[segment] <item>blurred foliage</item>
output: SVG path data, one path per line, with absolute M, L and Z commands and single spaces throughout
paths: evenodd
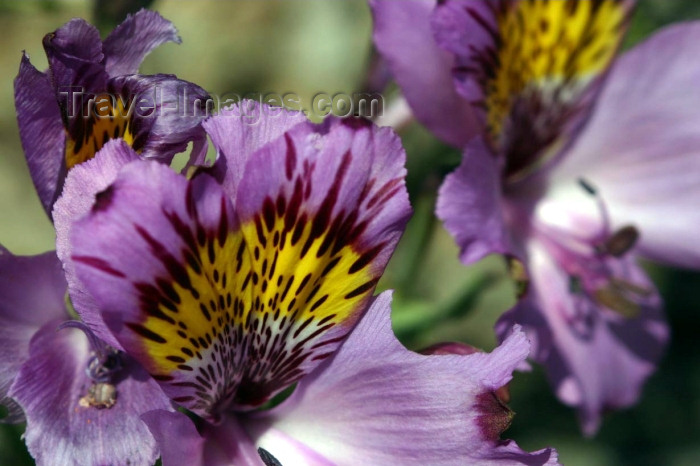
M 153 0 L 97 0 L 94 2 L 93 13 L 94 23 L 104 35 L 122 22 L 127 15 L 134 13 L 143 8 L 148 8 L 153 4 Z
M 225 1 L 132 0 L 84 2 L 70 1 L 0 1 L 0 152 L 4 166 L 0 173 L 0 243 L 17 254 L 33 254 L 53 248 L 54 233 L 38 201 L 24 161 L 15 120 L 12 87 L 23 49 L 39 69 L 47 67 L 40 39 L 74 16 L 84 17 L 99 25 L 103 36 L 128 13 L 148 3 L 177 26 L 184 43 L 164 45 L 149 56 L 142 67 L 144 73 L 172 73 L 199 84 L 214 94 L 276 91 L 280 94 L 293 91 L 306 100 L 318 91 L 351 93 L 362 88 L 371 53 L 371 19 L 365 1 Z M 516 439 L 524 449 L 537 449 L 549 445 L 557 447 L 566 465 L 700 465 L 700 347 L 695 341 L 700 328 L 696 315 L 700 310 L 700 275 L 654 267 L 651 271 L 665 298 L 673 337 L 667 357 L 646 388 L 640 405 L 609 416 L 595 439 L 582 439 L 573 412 L 556 401 L 540 369 L 517 374 L 511 385 L 512 407 L 518 414 L 506 437 Z M 420 348 L 439 341 L 464 341 L 489 350 L 496 345 L 492 327 L 498 316 L 515 302 L 513 284 L 506 278 L 503 260 L 493 256 L 470 268 L 460 265 L 453 241 L 433 215 L 436 191 L 445 175 L 459 164 L 460 153 L 439 143 L 423 128 L 414 123 L 401 134 L 408 153 L 408 185 L 415 214 L 379 287 L 396 289 L 393 318 L 395 331 L 409 348 Z M 689 0 L 640 0 L 625 46 L 630 47 L 669 22 L 700 17 L 700 2 Z M 19 437 L 21 425 L 0 428 L 0 465 L 32 464 Z

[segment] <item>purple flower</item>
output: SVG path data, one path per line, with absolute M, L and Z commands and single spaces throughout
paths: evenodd
M 215 166 L 188 179 L 157 163 L 142 160 L 122 141 L 110 141 L 94 158 L 74 168 L 67 176 L 65 190 L 54 208 L 58 248 L 75 308 L 97 337 L 140 364 L 181 412 L 155 409 L 141 416 L 157 440 L 165 464 L 315 464 L 398 461 L 411 464 L 462 464 L 465 458 L 490 464 L 556 464 L 556 454 L 549 449 L 530 454 L 498 438 L 512 414 L 493 393 L 508 382 L 515 367 L 525 359 L 530 345 L 518 329 L 492 354 L 422 356 L 406 351 L 392 336 L 388 293 L 373 299 L 374 288 L 398 240 L 410 211 L 404 180 L 405 155 L 397 136 L 389 128 L 378 128 L 362 120 L 329 120 L 321 125 L 311 124 L 300 114 L 244 102 L 203 123 L 219 153 Z M 296 384 L 292 395 L 280 403 L 280 397 Z M 252 111 L 263 118 L 248 121 Z
M 159 457 L 156 441 L 140 417 L 144 413 L 155 409 L 170 410 L 170 403 L 158 386 L 135 361 L 124 354 L 110 348 L 87 332 L 80 331 L 82 324 L 71 320 L 65 307 L 66 283 L 60 262 L 53 252 L 31 257 L 14 256 L 0 247 L 0 331 L 2 338 L 0 349 L 0 403 L 9 408 L 9 415 L 2 422 L 26 422 L 25 440 L 30 453 L 41 464 L 151 464 Z
M 693 58 L 700 29 L 695 22 L 669 27 L 613 62 L 633 3 L 628 1 L 566 2 L 449 0 L 438 5 L 433 1 L 410 2 L 410 14 L 399 14 L 393 1 L 374 1 L 375 42 L 388 61 L 417 117 L 447 142 L 464 147 L 463 164 L 447 178 L 440 191 L 437 213 L 460 245 L 462 262 L 471 263 L 493 252 L 509 255 L 514 273 L 530 291 L 496 326 L 501 338 L 515 322 L 523 326 L 533 341 L 533 358 L 544 365 L 560 400 L 578 408 L 584 432 L 595 433 L 603 411 L 632 405 L 637 400 L 644 381 L 653 372 L 669 337 L 658 293 L 634 259 L 639 255 L 673 265 L 696 268 L 700 266 L 700 251 L 692 235 L 700 220 L 697 200 L 699 195 L 698 110 L 700 69 Z M 412 55 L 405 42 L 405 31 L 421 31 L 411 41 L 436 52 Z M 435 81 L 428 83 L 420 70 L 431 56 Z M 451 76 L 453 87 L 444 88 L 445 76 Z M 447 98 L 452 106 L 438 107 Z M 455 128 L 453 118 L 465 123 Z M 461 117 L 465 112 L 473 117 L 468 121 Z
M 54 32 L 46 35 L 43 42 L 50 68 L 42 73 L 32 66 L 27 55 L 23 56 L 15 83 L 15 101 L 20 136 L 32 178 L 44 208 L 50 214 L 55 201 L 61 193 L 66 172 L 74 166 L 91 158 L 109 139 L 123 138 L 144 158 L 153 158 L 169 163 L 175 154 L 184 150 L 190 141 L 194 143 L 192 163 L 202 163 L 206 152 L 206 139 L 200 124 L 205 115 L 207 93 L 199 87 L 170 75 L 161 74 L 149 76 L 136 74 L 140 63 L 151 50 L 168 41 L 180 43 L 174 26 L 155 12 L 143 10 L 128 18 L 102 42 L 96 28 L 81 19 L 73 19 Z

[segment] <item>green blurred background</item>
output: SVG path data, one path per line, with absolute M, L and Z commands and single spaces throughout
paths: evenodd
M 164 45 L 149 56 L 140 70 L 145 73 L 174 73 L 218 95 L 227 92 L 294 92 L 307 100 L 318 91 L 351 93 L 362 89 L 372 55 L 370 14 L 365 1 L 179 1 L 157 0 L 150 5 L 177 26 L 184 43 Z M 564 465 L 700 465 L 700 348 L 698 344 L 700 303 L 700 275 L 650 266 L 650 271 L 665 297 L 673 336 L 671 346 L 659 370 L 646 387 L 642 401 L 633 409 L 609 415 L 595 439 L 582 439 L 573 412 L 559 404 L 552 395 L 541 370 L 517 374 L 511 385 L 511 406 L 518 415 L 504 437 L 516 439 L 524 449 L 538 449 L 549 445 L 557 447 Z M 415 123 L 401 133 L 409 158 L 409 192 L 416 212 L 383 280 L 382 287 L 396 289 L 393 318 L 395 331 L 408 347 L 417 349 L 442 340 L 464 341 L 490 351 L 496 343 L 491 329 L 498 316 L 514 303 L 513 286 L 505 277 L 502 261 L 494 256 L 473 267 L 463 267 L 457 260 L 457 247 L 432 215 L 436 190 L 442 178 L 458 164 L 460 153 L 442 145 Z M 54 30 L 73 17 L 83 17 L 99 25 L 103 35 L 122 20 L 124 12 L 145 0 L 78 2 L 0 0 L 0 216 L 0 243 L 16 254 L 36 254 L 53 248 L 54 232 L 38 202 L 24 161 L 15 120 L 12 85 L 23 49 L 38 69 L 47 67 L 41 43 L 44 34 Z M 700 17 L 700 3 L 696 0 L 640 0 L 627 41 L 629 47 L 665 24 Z M 32 464 L 20 439 L 21 426 L 1 426 L 0 431 L 0 465 Z

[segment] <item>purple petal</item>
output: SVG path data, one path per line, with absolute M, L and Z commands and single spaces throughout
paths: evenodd
M 22 422 L 23 414 L 16 404 L 7 397 L 7 393 L 21 366 L 29 356 L 29 346 L 30 340 L 40 327 L 50 321 L 67 317 L 64 301 L 67 285 L 59 262 L 54 252 L 29 257 L 15 256 L 0 246 L 0 404 L 9 408 L 9 413 L 1 422 Z
M 107 55 L 103 55 L 101 42 L 97 30 L 83 20 L 73 20 L 55 32 L 45 37 L 44 44 L 49 61 L 51 82 L 68 135 L 65 154 L 67 170 L 89 159 L 110 139 L 123 138 L 145 158 L 157 158 L 169 162 L 175 154 L 185 150 L 189 141 L 195 145 L 192 164 L 202 164 L 206 148 L 206 137 L 200 125 L 213 103 L 204 90 L 193 84 L 168 75 L 145 76 L 135 75 L 140 61 L 152 48 L 165 41 L 177 39 L 173 26 L 156 13 L 144 10 L 126 19 L 106 41 Z
M 201 437 L 191 419 L 182 413 L 163 410 L 154 410 L 144 413 L 141 417 L 154 437 L 161 452 L 162 463 L 166 466 L 204 466 L 203 459 L 204 438 Z
M 53 85 L 57 93 L 68 87 L 77 86 L 82 87 L 84 91 L 89 92 L 104 90 L 107 78 L 107 74 L 101 63 L 103 59 L 102 46 L 98 30 L 84 20 L 76 18 L 70 21 L 54 32 L 48 34 L 44 37 L 43 44 L 48 58 L 50 74 Z
M 241 181 L 236 199 L 237 212 L 243 223 L 267 213 L 269 205 L 285 201 L 287 207 L 275 214 L 278 221 L 295 223 L 304 230 L 298 242 L 314 238 L 317 242 L 324 237 L 333 243 L 324 246 L 334 249 L 351 244 L 359 255 L 372 250 L 362 261 L 374 264 L 373 270 L 382 272 L 411 212 L 405 185 L 405 152 L 397 135 L 389 128 L 382 128 L 363 122 L 356 125 L 350 120 L 327 120 L 325 126 L 308 124 L 295 127 L 251 156 Z M 325 248 L 315 242 L 310 248 L 320 247 L 317 254 L 321 257 Z
M 104 65 L 110 77 L 137 73 L 140 65 L 144 58 L 153 50 L 162 44 L 168 42 L 180 43 L 182 39 L 178 37 L 176 28 L 155 11 L 141 10 L 133 15 L 128 15 L 126 19 L 110 33 L 103 43 L 104 55 Z
M 468 0 L 448 0 L 438 6 L 432 19 L 432 25 L 438 45 L 456 56 L 454 73 L 457 92 L 474 106 L 480 121 L 486 126 L 490 143 L 506 156 L 506 174 L 511 180 L 524 177 L 555 156 L 572 141 L 587 119 L 604 76 L 623 38 L 632 2 L 605 1 L 595 5 L 588 2 L 507 2 Z
M 219 181 L 231 198 L 235 198 L 244 169 L 251 155 L 261 147 L 276 139 L 296 125 L 309 122 L 302 112 L 296 112 L 264 106 L 253 100 L 244 100 L 235 105 L 222 109 L 220 113 L 204 122 L 203 126 L 210 137 L 217 151 L 217 160 L 211 172 L 214 177 Z
M 611 265 L 616 273 L 623 275 L 628 282 L 646 290 L 637 317 L 624 317 L 590 298 L 574 294 L 570 289 L 570 277 L 538 243 L 531 243 L 528 263 L 531 274 L 531 292 L 527 298 L 502 317 L 496 328 L 502 339 L 514 322 L 522 325 L 533 345 L 532 359 L 544 365 L 559 398 L 565 403 L 578 408 L 583 430 L 590 436 L 598 429 L 603 411 L 631 406 L 638 400 L 644 381 L 654 372 L 668 339 L 668 329 L 663 319 L 660 299 L 653 286 L 640 268 L 630 259 L 620 260 Z
M 222 422 L 215 425 L 205 424 L 201 426 L 201 436 L 191 419 L 179 412 L 169 412 L 162 410 L 147 412 L 142 417 L 155 437 L 162 452 L 162 461 L 165 466 L 225 466 L 230 465 L 253 466 L 264 466 L 259 454 L 250 438 L 235 418 L 231 416 L 225 417 Z
M 96 157 L 71 169 L 67 176 L 63 193 L 56 203 L 53 214 L 57 237 L 56 241 L 57 253 L 63 264 L 68 282 L 71 299 L 74 307 L 83 320 L 99 338 L 117 348 L 121 347 L 106 327 L 93 298 L 76 276 L 74 263 L 71 259 L 70 233 L 74 223 L 90 212 L 95 204 L 105 200 L 104 196 L 100 196 L 115 179 L 120 168 L 130 162 L 138 159 L 138 155 L 122 140 L 113 140 L 106 144 Z
M 32 340 L 29 359 L 24 363 L 10 393 L 24 409 L 28 421 L 24 436 L 28 449 L 39 464 L 152 464 L 158 456 L 155 440 L 139 417 L 142 413 L 155 409 L 169 409 L 169 402 L 158 387 L 139 366 L 129 359 L 125 360 L 120 379 L 114 383 L 116 390 L 116 402 L 111 408 L 99 409 L 84 402 L 92 383 L 85 372 L 90 354 L 86 337 L 82 332 L 72 329 L 56 331 L 58 320 L 44 326 Z
M 47 34 L 45 38 L 45 47 L 69 57 L 82 61 L 99 63 L 103 58 L 102 43 L 100 39 L 99 32 L 96 28 L 81 18 L 74 18 L 52 33 Z
M 484 50 L 497 50 L 496 38 L 502 40 L 496 15 L 496 10 L 503 7 L 497 2 L 478 0 L 443 1 L 431 15 L 430 22 L 431 32 L 439 48 L 448 51 L 456 57 L 456 62 L 464 68 L 475 67 L 472 74 L 463 74 L 451 67 L 451 73 L 457 71 L 459 78 L 454 81 L 462 98 L 472 104 L 484 99 L 484 89 L 481 82 L 478 78 L 480 73 L 487 70 L 488 62 L 483 63 L 477 62 L 478 56 L 477 52 Z M 486 109 L 475 105 L 474 111 L 486 125 Z M 455 74 L 450 74 L 453 79 Z
M 462 163 L 456 171 L 447 176 L 439 192 L 436 213 L 439 218 L 445 222 L 445 226 L 455 239 L 461 250 L 461 260 L 465 263 L 473 263 L 492 253 L 509 253 L 511 249 L 503 219 L 501 185 L 501 168 L 497 159 L 481 138 L 476 138 L 465 148 Z
M 201 427 L 202 435 L 198 432 L 191 419 L 182 413 L 159 410 L 146 413 L 142 417 L 155 437 L 162 452 L 162 458 L 164 466 L 176 466 L 245 465 L 264 466 L 250 438 L 235 418 L 229 416 L 224 419 L 222 423 L 216 425 L 206 424 Z
M 152 158 L 169 162 L 175 154 L 185 150 L 189 141 L 199 144 L 206 138 L 201 123 L 207 115 L 207 103 L 211 100 L 205 90 L 192 83 L 178 79 L 172 75 L 159 74 L 149 76 L 139 75 L 121 76 L 109 80 L 109 87 L 116 95 L 130 96 L 131 114 L 129 126 L 131 145 L 144 158 Z
M 374 27 L 373 39 L 378 50 L 383 55 L 417 118 L 442 140 L 456 147 L 461 147 L 480 131 L 480 126 L 468 102 L 459 96 L 455 90 L 452 78 L 453 57 L 438 47 L 434 40 L 430 24 L 430 16 L 436 5 L 436 0 L 422 0 L 406 2 L 399 2 L 391 0 L 371 0 L 370 5 L 373 13 Z
M 65 144 L 65 133 L 61 120 L 61 116 L 49 76 L 36 70 L 31 64 L 28 57 L 24 53 L 20 66 L 19 73 L 14 82 L 15 102 L 20 137 L 31 175 L 44 209 L 49 213 L 60 188 L 58 181 L 62 167 Z
M 203 430 L 203 434 L 207 439 L 204 456 L 204 465 L 227 465 L 232 464 L 250 466 L 263 466 L 263 463 L 257 450 L 249 435 L 243 428 L 238 419 L 229 416 L 219 425 L 206 425 Z
M 390 317 L 390 292 L 380 295 L 334 357 L 307 378 L 303 379 L 289 399 L 271 411 L 258 413 L 247 420 L 247 429 L 253 433 L 256 444 L 266 449 L 283 464 L 324 464 L 320 459 L 339 464 L 556 464 L 556 453 L 549 449 L 529 454 L 518 449 L 514 442 L 500 442 L 499 435 L 509 423 L 512 414 L 491 393 L 508 382 L 515 367 L 527 357 L 529 345 L 523 333 L 517 330 L 499 347 L 489 354 L 423 356 L 407 350 L 393 336 Z
M 700 39 L 700 23 L 687 23 L 666 28 L 624 55 L 615 66 L 600 97 L 600 102 L 585 132 L 581 134 L 577 143 L 550 175 L 552 182 L 558 185 L 575 182 L 579 178 L 584 178 L 596 186 L 607 203 L 614 228 L 629 224 L 635 225 L 640 231 L 639 249 L 642 254 L 656 260 L 680 266 L 700 268 L 700 250 L 695 232 L 700 220 L 700 184 L 698 180 L 700 173 L 700 134 L 697 130 L 700 124 L 700 67 L 696 59 L 696 45 Z

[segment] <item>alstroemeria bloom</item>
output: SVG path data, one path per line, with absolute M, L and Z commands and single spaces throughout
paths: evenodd
M 401 348 L 391 332 L 388 294 L 372 300 L 372 293 L 410 213 L 405 185 L 404 152 L 394 132 L 354 120 L 330 121 L 314 126 L 303 115 L 251 104 L 265 116 L 251 125 L 241 107 L 234 107 L 204 123 L 220 155 L 213 169 L 188 179 L 161 164 L 140 160 L 123 142 L 110 142 L 96 157 L 69 172 L 64 193 L 55 208 L 59 253 L 67 272 L 71 294 L 90 294 L 98 309 L 74 306 L 95 333 L 140 363 L 176 406 L 189 410 L 190 416 L 158 409 L 142 416 L 159 442 L 164 464 L 262 464 L 273 457 L 285 464 L 315 464 L 398 461 L 413 463 L 462 464 L 465 457 L 501 463 L 554 464 L 556 455 L 549 449 L 531 455 L 496 439 L 511 418 L 492 393 L 507 382 L 514 367 L 526 357 L 529 345 L 519 330 L 491 355 L 452 356 L 420 356 Z M 273 409 L 263 409 L 276 395 L 298 383 L 292 396 Z
M 2 422 L 26 422 L 25 440 L 29 451 L 40 465 L 152 464 L 159 454 L 155 439 L 139 416 L 154 409 L 171 410 L 170 402 L 157 385 L 133 359 L 110 348 L 87 332 L 61 326 L 82 326 L 75 321 L 66 322 L 70 317 L 65 307 L 66 280 L 59 261 L 54 252 L 30 257 L 14 256 L 0 247 L 0 394 L 0 403 L 9 409 L 9 414 Z
M 144 158 L 154 158 L 169 164 L 175 154 L 186 149 L 188 142 L 193 142 L 192 162 L 201 164 L 206 154 L 206 138 L 201 126 L 208 94 L 200 87 L 171 75 L 136 75 L 143 58 L 156 47 L 166 42 L 180 42 L 176 28 L 156 12 L 141 10 L 118 26 L 103 42 L 97 29 L 81 19 L 73 19 L 54 32 L 46 35 L 43 42 L 50 68 L 45 72 L 38 71 L 24 54 L 15 83 L 15 101 L 20 137 L 32 178 L 43 206 L 49 214 L 54 202 L 60 196 L 66 174 L 72 167 L 89 159 L 110 139 L 120 138 L 126 141 Z
M 533 359 L 544 364 L 560 400 L 578 408 L 585 433 L 597 430 L 602 411 L 632 405 L 638 398 L 644 380 L 653 372 L 669 336 L 657 292 L 635 260 L 637 254 L 673 265 L 700 267 L 700 251 L 692 235 L 700 220 L 697 204 L 700 170 L 698 121 L 700 69 L 694 57 L 700 27 L 693 23 L 669 27 L 613 62 L 632 4 L 626 1 L 512 2 L 449 0 L 438 5 L 430 1 L 410 2 L 411 14 L 397 15 L 395 2 L 374 2 L 375 41 L 388 60 L 419 118 L 449 143 L 465 146 L 463 163 L 441 188 L 437 212 L 462 248 L 461 259 L 468 264 L 492 252 L 517 256 L 525 262 L 530 278 L 529 294 L 496 326 L 501 335 L 516 321 L 527 330 L 534 344 Z M 415 68 L 426 66 L 418 61 L 433 55 L 434 74 L 443 78 L 427 85 L 423 74 L 406 67 L 412 56 L 398 30 L 423 32 L 418 41 L 440 53 L 413 56 Z M 447 121 L 454 115 L 448 106 L 441 114 L 438 105 L 448 93 L 469 117 L 461 128 Z M 454 84 L 448 91 L 440 85 L 450 75 Z

